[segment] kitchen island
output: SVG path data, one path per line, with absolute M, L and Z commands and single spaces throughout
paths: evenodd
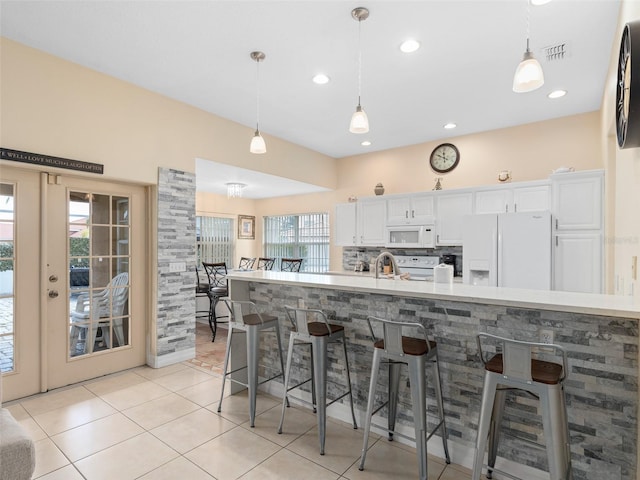
M 261 271 L 228 275 L 230 296 L 235 299 L 251 299 L 263 311 L 278 315 L 286 332 L 288 326 L 284 310 L 284 305 L 300 305 L 323 309 L 333 321 L 343 324 L 346 331 L 356 405 L 361 412 L 365 410 L 372 352 L 366 317 L 372 315 L 403 321 L 421 321 L 438 344 L 448 433 L 454 462 L 470 466 L 482 393 L 483 367 L 478 356 L 475 336 L 480 331 L 522 340 L 539 341 L 541 330 L 553 330 L 555 343 L 563 345 L 568 351 L 570 371 L 566 386 L 574 479 L 636 479 L 638 454 L 638 325 L 640 306 L 628 297 L 420 282 L 337 275 L 300 274 Z M 520 473 L 523 478 L 544 478 L 535 470 L 546 470 L 546 454 L 543 447 L 533 447 L 518 438 L 528 438 L 543 445 L 541 422 L 537 414 L 538 402 L 523 394 L 508 395 L 503 431 L 517 434 L 517 438 L 503 436 L 498 454 L 505 459 L 526 466 Z M 273 346 L 268 340 L 262 347 L 261 355 L 266 364 L 276 365 L 277 359 Z M 410 404 L 409 392 L 402 381 L 401 403 L 406 407 Z M 407 408 L 400 421 L 410 426 L 410 415 Z M 433 395 L 428 394 L 429 413 L 435 411 Z M 430 453 L 439 455 L 438 443 L 431 441 Z M 339 384 L 328 386 L 328 396 L 340 389 Z M 340 405 L 333 414 L 340 418 Z M 339 368 L 339 361 L 329 369 Z M 285 347 L 289 335 L 284 335 Z

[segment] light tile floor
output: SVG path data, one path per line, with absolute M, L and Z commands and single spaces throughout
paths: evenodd
M 280 400 L 267 395 L 259 394 L 255 429 L 248 426 L 248 398 L 242 394 L 225 397 L 221 414 L 217 412 L 221 384 L 219 358 L 205 358 L 225 342 L 222 328 L 213 348 L 207 344 L 196 360 L 160 369 L 142 367 L 4 404 L 31 434 L 36 443 L 37 464 L 34 478 L 46 480 L 207 479 L 281 480 L 292 479 L 417 479 L 415 449 L 372 435 L 365 471 L 358 471 L 362 430 L 334 420 L 328 420 L 326 454 L 319 456 L 316 420 L 310 409 L 293 406 L 287 410 L 283 435 L 275 433 L 280 417 Z M 455 465 L 446 465 L 442 459 L 429 457 L 429 480 L 466 480 L 470 478 L 469 469 Z M 207 330 L 199 329 L 199 344 L 211 342 Z

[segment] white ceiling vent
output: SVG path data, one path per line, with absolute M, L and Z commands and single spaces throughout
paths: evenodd
M 541 50 L 542 54 L 547 62 L 553 62 L 566 59 L 569 55 L 569 42 L 563 42 L 554 45 L 543 47 Z

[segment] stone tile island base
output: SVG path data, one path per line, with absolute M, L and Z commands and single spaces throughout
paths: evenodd
M 529 341 L 539 341 L 540 328 L 553 330 L 555 343 L 563 345 L 568 351 L 570 371 L 566 389 L 574 480 L 637 480 L 638 348 L 638 319 L 489 304 L 478 302 L 445 300 L 337 289 L 328 286 L 320 288 L 305 283 L 297 284 L 231 279 L 232 298 L 248 298 L 255 302 L 260 310 L 279 316 L 283 330 L 283 346 L 286 353 L 289 326 L 284 309 L 285 305 L 303 305 L 309 308 L 319 308 L 328 313 L 330 320 L 345 325 L 356 407 L 363 413 L 366 409 L 372 350 L 366 318 L 373 315 L 404 321 L 417 321 L 423 324 L 438 343 L 448 432 L 453 452 L 471 452 L 475 443 L 483 380 L 483 366 L 479 359 L 475 334 L 483 332 Z M 502 429 L 502 435 L 498 455 L 505 460 L 546 472 L 547 463 L 537 398 L 515 392 L 508 395 Z M 342 389 L 339 354 L 330 350 L 329 398 Z M 261 347 L 261 362 L 268 368 L 277 365 L 275 338 L 267 336 Z M 411 426 L 409 389 L 405 378 L 401 383 L 401 405 L 403 410 L 398 422 Z M 436 417 L 434 397 L 432 389 L 428 393 L 429 421 Z M 470 466 L 473 458 L 453 458 L 453 462 Z M 378 390 L 381 402 L 384 397 L 386 378 L 382 378 Z M 536 441 L 539 447 L 522 442 L 519 438 Z

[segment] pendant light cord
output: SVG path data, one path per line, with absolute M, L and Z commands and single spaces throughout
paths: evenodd
M 259 67 L 260 59 L 256 60 L 256 86 L 257 84 L 256 91 L 257 91 L 256 96 L 256 131 L 259 131 L 259 106 L 260 90 L 260 86 Z
M 362 62 L 361 39 L 361 19 L 358 19 L 358 106 L 362 105 L 361 104 L 361 81 L 362 73 L 361 75 L 362 67 Z
M 526 28 L 527 46 L 525 50 L 530 51 L 529 45 L 530 33 L 530 11 L 531 1 L 527 0 L 526 19 Z

